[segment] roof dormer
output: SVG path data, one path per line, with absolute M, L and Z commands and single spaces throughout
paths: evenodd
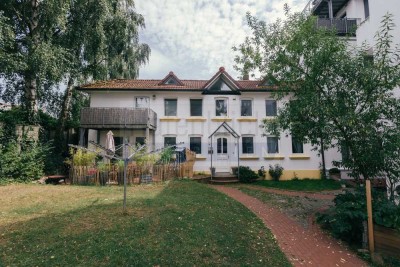
M 220 67 L 218 72 L 204 85 L 203 90 L 203 94 L 210 94 L 227 95 L 232 94 L 237 95 L 241 94 L 240 92 L 240 88 L 239 86 L 233 78 L 226 72 L 224 67 Z
M 158 85 L 169 85 L 182 86 L 184 85 L 178 77 L 171 71 L 169 73 Z

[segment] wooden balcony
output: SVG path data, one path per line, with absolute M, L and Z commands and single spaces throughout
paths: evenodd
M 348 35 L 351 36 L 356 36 L 357 20 L 358 19 L 354 19 L 344 18 L 343 19 L 337 18 L 318 18 L 317 21 L 317 26 L 319 27 L 323 27 L 330 30 L 333 29 L 336 31 L 337 35 L 342 36 Z
M 80 118 L 81 128 L 100 129 L 143 129 L 147 128 L 155 130 L 157 126 L 157 114 L 153 110 L 144 108 L 103 108 L 92 107 L 88 108 L 83 108 L 81 111 Z

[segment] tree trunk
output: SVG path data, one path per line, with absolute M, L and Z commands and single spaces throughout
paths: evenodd
M 58 142 L 58 144 L 57 144 L 61 150 L 63 150 L 65 145 L 65 135 L 64 135 L 66 124 L 69 118 L 69 113 L 71 108 L 72 98 L 74 88 L 73 83 L 74 85 L 74 80 L 71 76 L 68 81 L 63 102 L 62 108 L 59 120 L 59 127 L 56 134 L 56 138 Z
M 25 102 L 28 113 L 28 120 L 30 124 L 35 125 L 38 123 L 38 109 L 36 93 L 37 93 L 37 84 L 35 78 L 31 78 L 30 79 L 29 74 L 25 77 Z
M 323 139 L 321 137 L 321 149 L 322 165 L 322 176 L 321 178 L 325 179 L 326 177 L 326 167 L 325 158 L 324 143 Z

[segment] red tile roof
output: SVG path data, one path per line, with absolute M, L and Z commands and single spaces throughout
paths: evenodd
M 209 80 L 179 80 L 173 73 L 168 75 L 162 80 L 143 80 L 139 79 L 135 80 L 131 79 L 119 79 L 104 81 L 100 81 L 93 83 L 84 85 L 79 87 L 78 90 L 88 91 L 101 90 L 152 90 L 159 91 L 157 90 L 174 91 L 202 91 L 218 76 L 222 74 L 238 86 L 240 91 L 268 91 L 275 90 L 276 86 L 260 86 L 261 81 L 251 80 L 235 80 L 227 73 L 222 66 L 217 73 Z M 163 84 L 169 76 L 173 76 L 183 85 L 178 85 L 174 84 L 170 85 Z

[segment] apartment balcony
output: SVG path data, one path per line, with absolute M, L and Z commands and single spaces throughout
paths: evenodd
M 91 107 L 87 108 L 83 108 L 81 111 L 80 118 L 81 128 L 96 129 L 143 129 L 147 128 L 155 130 L 157 126 L 157 114 L 153 110 L 145 108 L 106 108 Z
M 333 0 L 330 2 L 323 0 L 310 0 L 306 6 L 303 11 L 304 12 L 317 16 L 321 18 L 325 18 L 334 17 L 336 13 L 344 7 L 350 0 Z
M 327 29 L 330 30 L 335 30 L 338 36 L 343 36 L 347 35 L 352 36 L 356 36 L 357 20 L 358 19 L 354 19 L 344 18 L 343 19 L 337 18 L 318 18 L 317 21 L 317 26 L 322 28 L 322 27 Z

